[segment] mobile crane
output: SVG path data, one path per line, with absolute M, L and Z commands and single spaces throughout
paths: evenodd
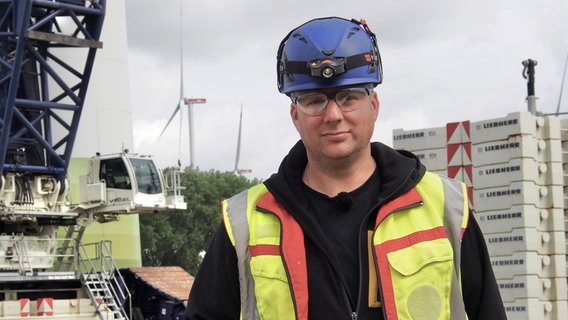
M 129 294 L 112 258 L 112 249 L 106 240 L 92 246 L 81 243 L 82 232 L 92 221 L 105 222 L 115 220 L 118 215 L 176 209 L 186 209 L 181 190 L 179 171 L 172 171 L 168 184 L 152 157 L 133 154 L 124 151 L 114 155 L 93 155 L 88 174 L 80 177 L 80 203 L 71 203 L 69 199 L 68 168 L 97 50 L 102 48 L 100 37 L 104 19 L 106 0 L 0 0 L 0 319 L 32 318 L 47 315 L 54 319 L 129 319 Z M 79 66 L 68 62 L 58 54 L 66 50 L 76 50 L 84 59 Z

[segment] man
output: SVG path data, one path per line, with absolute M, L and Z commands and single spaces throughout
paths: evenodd
M 396 151 L 382 144 L 370 142 L 379 110 L 378 94 L 372 89 L 382 82 L 382 66 L 375 36 L 364 23 L 333 17 L 312 20 L 293 30 L 282 41 L 277 57 L 278 90 L 291 98 L 290 115 L 301 139 L 283 160 L 278 172 L 264 182 L 223 202 L 223 225 L 218 229 L 194 282 L 185 315 L 188 319 L 467 319 L 506 319 L 482 234 L 468 208 L 467 192 L 463 183 L 430 174 L 413 154 L 403 151 Z

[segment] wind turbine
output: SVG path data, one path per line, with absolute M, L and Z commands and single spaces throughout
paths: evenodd
M 179 34 L 180 38 L 180 97 L 172 115 L 171 116 L 159 136 L 160 138 L 178 112 L 180 113 L 180 127 L 179 140 L 178 163 L 181 166 L 180 162 L 181 154 L 182 117 L 183 112 L 182 105 L 188 105 L 189 139 L 190 166 L 194 166 L 194 143 L 193 108 L 193 104 L 206 102 L 206 98 L 185 98 L 184 92 L 183 69 L 183 34 L 182 30 L 183 12 L 183 0 L 180 3 L 180 30 Z
M 249 169 L 239 169 L 240 152 L 241 144 L 242 124 L 243 109 L 243 105 L 241 104 L 240 118 L 239 123 L 238 135 L 237 148 L 236 154 L 235 165 L 234 170 L 235 174 L 249 173 L 253 171 Z

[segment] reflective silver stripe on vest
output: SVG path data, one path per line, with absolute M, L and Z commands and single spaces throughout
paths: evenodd
M 444 177 L 440 176 L 444 192 L 444 224 L 447 236 L 454 250 L 454 275 L 452 281 L 452 287 L 450 301 L 450 307 L 451 319 L 467 319 L 465 308 L 461 291 L 460 282 L 458 278 L 461 269 L 461 241 L 462 223 L 464 216 L 468 212 L 464 212 L 464 198 L 462 182 Z
M 254 293 L 254 283 L 250 268 L 249 233 L 249 228 L 247 216 L 247 207 L 248 189 L 227 200 L 227 205 L 226 209 L 235 242 L 235 246 L 238 264 L 240 286 L 241 314 L 243 320 L 255 320 L 260 319 L 256 305 L 256 299 Z

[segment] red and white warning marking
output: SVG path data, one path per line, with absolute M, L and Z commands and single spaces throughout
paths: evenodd
M 53 298 L 39 298 L 37 301 L 37 315 L 40 316 L 53 316 Z

